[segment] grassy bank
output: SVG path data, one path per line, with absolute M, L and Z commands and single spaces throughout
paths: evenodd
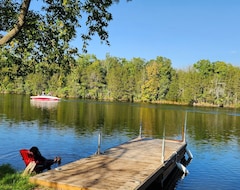
M 21 173 L 17 172 L 16 170 L 12 168 L 10 164 L 4 164 L 0 165 L 0 189 L 3 190 L 33 190 L 37 188 L 37 186 L 29 182 L 29 177 L 27 176 L 22 176 Z

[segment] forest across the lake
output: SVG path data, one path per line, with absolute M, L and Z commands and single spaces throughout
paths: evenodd
M 0 80 L 2 81 L 0 85 L 0 92 L 5 93 L 28 94 L 33 95 L 41 93 L 43 90 L 59 97 L 72 97 L 85 99 L 106 100 L 140 102 L 169 103 L 210 106 L 239 107 L 240 103 L 240 68 L 221 61 L 211 62 L 208 60 L 200 60 L 189 67 L 185 69 L 174 69 L 170 59 L 159 56 L 149 61 L 139 58 L 134 58 L 130 60 L 106 55 L 105 60 L 98 60 L 95 55 L 86 54 L 74 58 L 70 56 L 66 56 L 55 58 L 55 62 L 47 59 L 44 61 L 37 62 L 27 58 L 17 56 L 7 51 L 0 51 Z

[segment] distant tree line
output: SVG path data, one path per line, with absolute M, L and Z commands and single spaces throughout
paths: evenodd
M 26 51 L 22 52 L 18 49 L 11 49 L 2 48 L 0 51 L 0 93 L 7 93 L 29 94 L 33 95 L 38 94 L 43 90 L 61 97 L 72 97 L 85 99 L 106 100 L 140 102 L 151 102 L 207 105 L 218 106 L 226 106 L 239 107 L 240 103 L 240 68 L 220 61 L 214 62 L 207 60 L 201 60 L 184 70 L 177 70 L 172 67 L 171 60 L 160 56 L 155 59 L 149 61 L 139 58 L 134 58 L 130 61 L 123 58 L 119 58 L 106 55 L 105 60 L 99 60 L 93 55 L 81 55 L 72 54 L 66 51 L 57 53 L 48 49 L 48 56 L 38 60 L 32 59 L 32 55 Z

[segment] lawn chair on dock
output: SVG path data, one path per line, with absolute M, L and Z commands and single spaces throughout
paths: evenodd
M 33 172 L 40 173 L 45 169 L 43 165 L 35 163 L 37 162 L 35 161 L 33 156 L 29 150 L 25 149 L 21 149 L 20 152 L 21 155 L 24 162 L 26 166 L 26 167 L 22 175 L 25 175 L 33 173 Z

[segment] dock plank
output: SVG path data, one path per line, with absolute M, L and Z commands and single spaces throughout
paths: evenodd
M 162 139 L 135 139 L 133 140 L 115 147 L 111 148 L 104 152 L 104 154 L 96 155 L 78 160 L 74 162 L 62 166 L 57 170 L 51 170 L 34 176 L 30 178 L 30 181 L 37 184 L 58 189 L 69 190 L 113 190 L 120 189 L 118 190 L 138 189 L 145 183 L 164 166 L 161 162 L 162 152 Z M 165 140 L 165 160 L 174 161 L 170 159 L 179 151 L 186 146 L 185 142 Z

